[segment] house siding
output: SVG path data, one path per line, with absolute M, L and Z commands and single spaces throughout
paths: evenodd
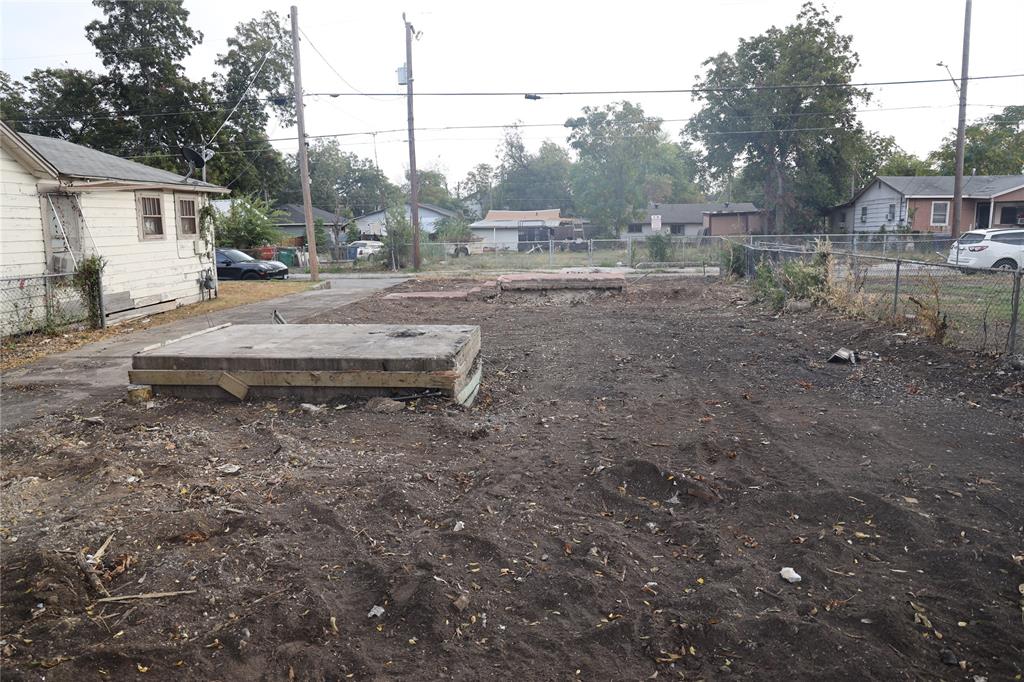
M 482 240 L 481 246 L 485 249 L 504 250 L 517 250 L 519 242 L 519 228 L 490 228 L 483 227 L 479 228 L 470 228 L 473 236 Z
M 913 198 L 908 200 L 912 221 L 910 225 L 912 230 L 921 232 L 950 233 L 953 216 L 952 198 L 942 198 Z M 971 199 L 963 199 L 960 224 L 960 232 L 975 229 L 977 200 Z M 935 201 L 945 201 L 949 203 L 947 225 L 943 226 L 931 226 L 931 219 L 932 203 Z
M 0 221 L 2 225 L 0 232 L 0 277 L 18 277 L 44 274 L 46 270 L 43 223 L 40 202 L 37 190 L 37 179 L 21 165 L 7 149 L 0 150 Z
M 87 240 L 106 261 L 103 278 L 104 298 L 108 314 L 170 301 L 183 305 L 201 300 L 202 293 L 198 282 L 205 271 L 212 268 L 212 248 L 200 254 L 195 253 L 196 240 L 179 238 L 177 234 L 177 209 L 174 192 L 166 191 L 145 193 L 161 195 L 164 234 L 162 239 L 140 239 L 136 195 L 134 191 L 99 191 L 82 193 L 79 199 L 86 222 Z M 200 208 L 207 201 L 204 195 L 194 194 Z M 179 191 L 178 198 L 189 198 Z
M 875 181 L 870 188 L 866 189 L 847 210 L 847 231 L 862 232 L 879 232 L 884 225 L 887 230 L 907 223 L 907 204 L 900 193 L 885 183 Z M 895 203 L 895 216 L 892 220 L 888 218 L 889 206 Z

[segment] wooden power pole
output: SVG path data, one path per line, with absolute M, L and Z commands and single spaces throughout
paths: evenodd
M 408 125 L 408 135 L 410 166 L 410 210 L 413 235 L 413 267 L 418 270 L 421 264 L 420 255 L 420 237 L 418 199 L 419 192 L 416 162 L 414 126 L 413 99 L 413 78 L 412 41 L 415 35 L 414 28 L 402 13 L 406 31 L 406 66 Z
M 955 168 L 954 189 L 951 236 L 957 238 L 960 232 L 963 192 L 964 155 L 969 58 L 972 0 L 966 0 L 963 41 L 962 64 L 959 92 L 959 108 L 955 158 Z
M 308 254 L 311 279 L 315 281 L 319 281 L 319 265 L 317 253 L 316 237 L 313 220 L 304 114 L 299 41 L 297 11 L 297 6 L 291 6 L 291 17 L 293 52 L 293 86 L 296 109 L 299 144 L 298 159 L 303 198 Z

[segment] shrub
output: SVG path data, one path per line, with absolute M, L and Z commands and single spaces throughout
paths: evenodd
M 267 202 L 256 197 L 239 197 L 232 201 L 228 213 L 218 215 L 214 218 L 215 238 L 217 246 L 245 249 L 277 243 L 283 237 L 272 220 L 275 215 Z
M 744 245 L 728 241 L 724 243 L 721 254 L 722 258 L 721 269 L 722 273 L 730 277 L 741 278 L 746 275 L 746 266 L 747 250 Z
M 103 258 L 97 255 L 91 255 L 80 261 L 72 278 L 73 285 L 79 292 L 87 308 L 87 321 L 90 327 L 97 329 L 102 327 L 104 322 L 101 302 L 102 288 L 101 280 L 103 270 L 106 264 Z
M 672 242 L 670 236 L 662 234 L 656 234 L 646 238 L 646 243 L 649 256 L 652 262 L 657 262 L 662 263 L 670 261 L 672 249 Z

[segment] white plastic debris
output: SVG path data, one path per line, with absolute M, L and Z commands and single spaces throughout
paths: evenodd
M 464 529 L 465 528 L 465 524 L 461 521 L 457 521 L 453 526 L 453 530 L 454 532 L 458 532 Z
M 227 463 L 217 467 L 216 469 L 219 473 L 227 475 L 233 475 L 239 473 L 241 469 L 241 466 L 236 464 Z
M 368 612 L 368 618 L 381 617 L 383 616 L 385 612 L 384 608 L 378 605 L 374 605 Z
M 300 403 L 300 409 L 305 412 L 312 413 L 320 412 L 323 408 L 320 407 L 320 406 L 308 403 Z
M 784 579 L 790 583 L 797 583 L 801 582 L 802 578 L 793 568 L 789 567 L 783 567 L 780 571 L 780 576 Z
M 670 498 L 665 501 L 668 504 L 680 504 L 679 494 L 677 490 Z

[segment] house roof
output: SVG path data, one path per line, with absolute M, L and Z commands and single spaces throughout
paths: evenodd
M 879 176 L 876 178 L 908 197 L 921 196 L 953 196 L 955 176 Z M 1024 175 L 997 175 L 993 176 L 963 176 L 963 197 L 990 198 L 1024 186 Z
M 418 203 L 419 208 L 422 210 L 427 210 L 446 217 L 451 217 L 453 218 L 459 216 L 456 212 L 436 205 L 423 203 Z M 378 210 L 357 217 L 356 220 L 361 220 L 366 218 L 384 213 L 384 210 Z M 406 208 L 410 208 L 411 206 L 410 202 L 405 203 Z
M 724 203 L 696 203 L 678 204 L 658 203 L 649 205 L 642 220 L 633 221 L 633 224 L 650 224 L 652 215 L 662 215 L 662 224 L 679 224 L 683 223 L 696 224 L 702 224 L 704 212 L 754 212 L 758 210 L 752 203 L 740 202 L 726 202 Z
M 34 149 L 10 127 L 0 120 L 0 139 L 3 143 L 21 164 L 25 166 L 29 171 L 42 177 L 56 178 L 59 174 L 58 170 Z
M 219 186 L 192 179 L 187 180 L 181 175 L 122 158 L 60 139 L 24 133 L 19 133 L 20 137 L 63 175 L 75 178 L 99 180 L 110 180 L 185 185 L 198 189 L 207 189 L 217 191 L 224 191 Z
M 298 224 L 305 225 L 305 217 L 304 206 L 299 204 L 290 203 L 276 206 L 273 210 L 281 213 L 273 218 L 273 222 L 278 225 L 289 225 Z M 343 224 L 349 222 L 348 218 L 314 207 L 312 207 L 313 220 L 322 219 L 326 225 L 333 225 L 335 222 Z
M 556 221 L 561 220 L 560 209 L 549 209 L 530 211 L 500 210 L 489 210 L 484 219 L 488 221 L 529 221 L 542 220 L 547 221 L 552 220 Z

